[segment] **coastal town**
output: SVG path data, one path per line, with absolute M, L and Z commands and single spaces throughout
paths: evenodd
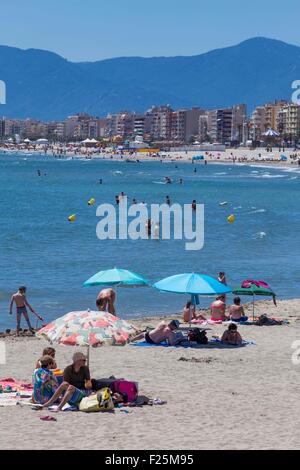
M 154 147 L 160 149 L 207 143 L 223 145 L 227 147 L 242 146 L 258 147 L 270 144 L 289 147 L 297 147 L 300 137 L 300 105 L 286 100 L 277 100 L 272 103 L 268 103 L 257 106 L 249 115 L 246 104 L 239 104 L 223 109 L 206 110 L 199 107 L 175 110 L 170 105 L 154 106 L 143 114 L 126 111 L 108 115 L 100 118 L 84 113 L 78 113 L 63 120 L 44 122 L 34 119 L 14 119 L 3 117 L 0 121 L 0 142 L 17 144 L 24 141 L 28 143 L 41 139 L 56 143 L 79 142 L 86 140 L 93 144 L 104 147 L 112 143 L 134 149 Z

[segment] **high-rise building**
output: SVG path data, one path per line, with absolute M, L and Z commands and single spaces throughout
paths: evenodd
M 292 102 L 281 107 L 278 113 L 277 120 L 277 125 L 278 131 L 283 137 L 287 139 L 297 141 L 300 137 L 300 105 L 293 104 Z
M 150 125 L 150 134 L 152 139 L 157 141 L 164 140 L 171 140 L 172 117 L 173 109 L 168 105 L 164 105 L 166 106 L 152 107 L 146 114 L 147 118 Z

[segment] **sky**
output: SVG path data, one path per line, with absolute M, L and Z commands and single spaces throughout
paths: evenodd
M 286 0 L 282 2 L 273 0 L 180 0 L 1 0 L 0 11 L 0 44 L 26 49 L 31 48 L 45 49 L 55 52 L 72 61 L 92 61 L 121 56 L 142 56 L 146 57 L 159 56 L 193 55 L 236 44 L 251 37 L 262 36 L 277 39 L 300 46 L 299 24 L 300 12 L 300 0 Z

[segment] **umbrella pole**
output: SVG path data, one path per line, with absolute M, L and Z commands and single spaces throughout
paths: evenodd
M 253 293 L 253 322 L 254 322 L 255 308 L 255 298 Z
M 87 351 L 87 366 L 89 369 L 90 361 L 90 346 L 89 344 Z

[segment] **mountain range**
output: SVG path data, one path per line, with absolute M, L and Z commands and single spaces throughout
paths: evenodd
M 80 112 L 86 112 L 96 116 L 104 116 L 108 113 L 118 112 L 123 110 L 144 112 L 153 105 L 169 104 L 176 109 L 196 106 L 207 108 L 225 107 L 240 103 L 246 103 L 251 111 L 254 106 L 277 99 L 291 99 L 292 93 L 291 85 L 293 81 L 300 80 L 300 47 L 288 44 L 277 40 L 260 37 L 247 40 L 237 45 L 216 50 L 196 56 L 158 57 L 149 58 L 133 57 L 117 58 L 92 62 L 71 62 L 54 53 L 36 49 L 24 50 L 6 46 L 0 46 L 0 79 L 6 83 L 7 93 L 5 105 L 0 105 L 0 115 L 18 118 L 32 118 L 48 120 L 63 119 L 70 115 Z

